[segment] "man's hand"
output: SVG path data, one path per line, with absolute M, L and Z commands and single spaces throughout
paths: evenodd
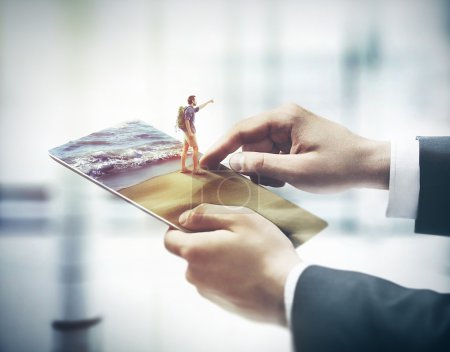
M 390 143 L 370 140 L 354 134 L 344 127 L 326 119 L 319 117 L 295 104 L 287 104 L 268 112 L 241 121 L 205 154 L 200 162 L 202 167 L 214 168 L 229 154 L 241 147 L 243 152 L 235 154 L 230 158 L 230 167 L 236 171 L 250 176 L 255 182 L 258 178 L 262 184 L 273 186 L 281 186 L 286 182 L 306 191 L 321 193 L 342 191 L 352 187 L 364 187 L 385 189 L 389 188 Z
M 179 220 L 182 226 L 198 233 L 186 233 L 176 230 L 169 230 L 165 237 L 165 246 L 171 252 L 187 260 L 188 266 L 186 273 L 187 280 L 195 286 L 200 294 L 226 309 L 256 320 L 273 322 L 285 325 L 284 292 L 285 281 L 290 271 L 300 260 L 292 244 L 276 226 L 255 212 L 243 207 L 229 207 L 207 204 L 202 204 L 190 211 L 183 213 Z
M 207 106 L 208 104 L 213 103 L 215 102 L 213 101 L 215 100 L 211 99 L 210 100 L 202 104 L 201 104 L 198 106 L 199 110 L 200 110 Z

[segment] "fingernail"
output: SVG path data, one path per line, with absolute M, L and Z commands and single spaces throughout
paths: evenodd
M 188 210 L 184 212 L 180 215 L 179 220 L 180 224 L 182 224 L 186 223 L 189 212 L 189 210 Z
M 232 155 L 229 161 L 229 164 L 232 169 L 237 172 L 242 172 L 244 168 L 244 155 L 241 153 L 237 153 L 233 155 Z

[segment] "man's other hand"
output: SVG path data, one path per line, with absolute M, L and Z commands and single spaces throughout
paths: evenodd
M 250 176 L 255 183 L 257 179 L 263 184 L 271 186 L 281 186 L 286 182 L 306 191 L 324 193 L 342 191 L 352 187 L 364 187 L 385 189 L 389 188 L 390 150 L 390 143 L 366 139 L 353 133 L 343 126 L 318 116 L 295 104 L 287 104 L 278 108 L 241 121 L 227 134 L 223 137 L 204 155 L 200 162 L 202 167 L 214 168 L 229 154 L 242 147 L 242 153 L 235 153 L 230 159 L 230 167 L 236 171 Z
M 165 235 L 165 246 L 171 252 L 185 259 L 188 263 L 186 279 L 195 286 L 201 295 L 226 309 L 240 314 L 254 320 L 274 322 L 282 325 L 286 324 L 284 304 L 284 285 L 289 272 L 300 260 L 293 246 L 286 236 L 272 223 L 255 212 L 243 207 L 230 207 L 207 204 L 202 204 L 192 210 L 182 214 L 179 220 L 183 227 L 195 232 L 189 233 L 171 229 Z

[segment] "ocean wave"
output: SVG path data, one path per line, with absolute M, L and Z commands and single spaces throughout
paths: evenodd
M 121 150 L 109 151 L 100 151 L 90 154 L 79 156 L 66 158 L 64 161 L 74 167 L 86 174 L 93 177 L 98 177 L 122 171 L 126 169 L 133 169 L 143 167 L 159 161 L 180 157 L 181 152 L 180 148 L 169 148 L 157 150 L 144 150 L 129 148 Z
M 142 121 L 133 121 L 100 131 L 99 131 L 51 150 L 51 153 L 82 172 L 88 175 L 96 178 L 118 172 L 122 172 L 126 169 L 133 169 L 146 166 L 161 160 L 163 160 L 180 157 L 182 145 L 179 141 L 167 135 Z
M 64 148 L 64 151 L 68 151 L 67 152 L 82 148 L 82 147 L 87 146 L 92 148 L 94 146 L 106 146 L 110 144 L 108 141 L 98 140 L 78 140 L 78 141 L 70 143 Z
M 144 133 L 136 135 L 136 138 L 140 138 L 145 139 L 153 137 L 152 136 L 152 135 L 147 133 Z

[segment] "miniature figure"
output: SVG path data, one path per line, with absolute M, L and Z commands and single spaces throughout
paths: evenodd
M 195 115 L 198 111 L 206 106 L 210 103 L 214 103 L 214 100 L 212 99 L 202 104 L 197 107 L 196 101 L 196 97 L 193 95 L 188 97 L 188 107 L 180 107 L 178 113 L 177 125 L 184 133 L 184 141 L 182 153 L 181 158 L 181 172 L 184 173 L 189 172 L 190 169 L 186 168 L 186 163 L 187 153 L 190 146 L 193 150 L 193 173 L 199 175 L 204 174 L 204 172 L 199 166 L 198 150 L 198 146 L 196 138 L 195 119 Z

